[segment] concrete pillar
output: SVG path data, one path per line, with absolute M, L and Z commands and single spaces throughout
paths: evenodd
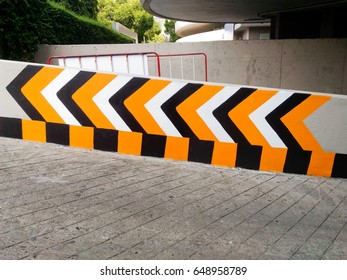
M 230 23 L 226 24 L 225 23 L 224 30 L 224 40 L 233 40 L 234 36 L 234 24 Z

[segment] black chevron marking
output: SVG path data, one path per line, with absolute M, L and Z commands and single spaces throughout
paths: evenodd
M 146 78 L 132 78 L 131 80 L 110 98 L 109 102 L 114 109 L 128 126 L 133 132 L 138 132 L 145 133 L 145 131 L 135 118 L 124 105 L 124 101 L 140 88 L 150 80 Z
M 162 104 L 161 108 L 167 116 L 183 137 L 188 137 L 192 139 L 199 139 L 190 128 L 188 125 L 176 110 L 177 106 L 178 106 L 200 88 L 204 85 L 198 84 L 188 83 L 169 99 L 164 103 Z
M 11 95 L 20 106 L 25 112 L 32 120 L 37 120 L 44 121 L 43 117 L 29 101 L 23 94 L 21 90 L 23 86 L 39 72 L 43 67 L 44 66 L 39 66 L 27 65 L 17 76 L 6 88 Z
M 268 115 L 265 118 L 270 125 L 285 144 L 288 148 L 286 160 L 284 168 L 284 172 L 302 174 L 306 174 L 308 169 L 312 152 L 308 151 L 304 151 L 300 145 L 296 140 L 289 130 L 283 123 L 280 119 L 310 96 L 309 94 L 303 94 L 295 93 L 286 100 Z
M 248 140 L 229 116 L 229 112 L 236 107 L 243 101 L 253 93 L 257 89 L 247 88 L 241 88 L 234 94 L 223 103 L 223 104 L 213 111 L 213 114 L 233 140 L 238 144 L 237 154 L 236 161 L 236 166 L 239 167 L 254 169 L 256 170 L 259 169 L 262 151 L 262 146 L 257 146 L 251 145 Z
M 247 139 L 230 118 L 228 113 L 239 104 L 253 93 L 256 89 L 248 88 L 241 88 L 221 105 L 213 111 L 213 114 L 233 140 L 236 143 L 246 145 L 251 145 Z
M 82 126 L 86 126 L 95 127 L 91 120 L 87 117 L 83 111 L 75 102 L 72 98 L 73 94 L 81 87 L 91 78 L 96 74 L 93 72 L 81 71 L 57 92 L 57 96 L 60 100 L 71 113 L 78 121 Z

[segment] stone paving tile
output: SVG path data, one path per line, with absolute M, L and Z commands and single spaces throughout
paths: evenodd
M 96 151 L 70 148 L 57 145 L 28 142 L 0 137 L 0 259 L 300 259 L 347 259 L 347 180 L 216 167 L 204 164 L 190 163 Z

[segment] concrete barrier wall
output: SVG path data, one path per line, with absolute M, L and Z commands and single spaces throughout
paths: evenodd
M 161 157 L 170 159 L 194 161 L 218 165 L 281 172 L 338 177 L 347 177 L 347 97 L 339 95 L 332 95 L 254 87 L 128 76 L 35 64 L 6 61 L 0 61 L 0 136 L 11 137 L 34 141 L 49 142 L 78 147 L 114 151 L 131 154 Z
M 161 54 L 169 54 L 203 52 L 208 55 L 208 63 L 209 81 L 236 84 L 298 90 L 347 95 L 347 39 L 306 39 L 304 40 L 262 40 L 192 43 L 137 44 L 127 45 L 94 45 L 72 46 L 41 46 L 36 58 L 36 62 L 45 63 L 49 56 L 60 55 L 98 54 L 132 52 L 147 52 L 152 51 Z M 187 80 L 192 76 L 188 67 L 184 76 Z

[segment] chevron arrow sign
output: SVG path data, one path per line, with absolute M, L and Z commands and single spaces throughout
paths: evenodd
M 93 140 L 84 146 L 95 148 L 94 140 L 106 141 L 108 137 L 121 148 L 116 151 L 132 151 L 136 154 L 143 154 L 142 148 L 158 145 L 163 150 L 157 153 L 153 151 L 148 154 L 182 159 L 262 170 L 328 176 L 346 177 L 347 155 L 338 150 L 325 149 L 320 138 L 308 124 L 308 119 L 314 119 L 322 108 L 329 105 L 334 97 L 330 95 L 322 95 L 280 90 L 254 88 L 183 81 L 176 81 L 93 72 L 28 64 L 5 86 L 8 93 L 31 120 L 46 124 L 44 131 L 46 141 L 49 130 L 52 135 L 52 127 L 68 132 L 93 134 Z M 140 148 L 132 149 L 129 145 L 141 142 Z M 128 143 L 119 143 L 119 139 L 127 139 Z

